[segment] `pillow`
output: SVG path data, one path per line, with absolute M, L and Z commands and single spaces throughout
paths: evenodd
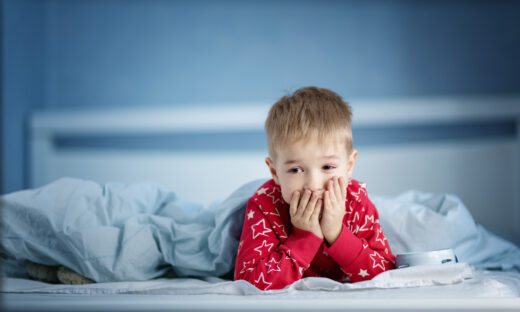
M 381 224 L 389 242 L 391 249 L 394 254 L 452 248 L 460 262 L 467 262 L 478 268 L 487 269 L 520 270 L 520 249 L 515 245 L 493 234 L 475 222 L 466 207 L 458 197 L 450 194 L 436 194 L 417 191 L 408 191 L 396 197 L 383 197 L 375 196 L 370 198 L 378 209 Z

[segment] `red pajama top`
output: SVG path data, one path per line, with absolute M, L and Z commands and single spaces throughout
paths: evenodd
M 262 290 L 280 289 L 304 277 L 327 277 L 341 282 L 369 280 L 381 272 L 395 267 L 395 260 L 379 222 L 377 210 L 367 196 L 365 184 L 351 179 L 347 188 L 346 211 L 343 221 L 343 228 L 337 240 L 330 246 L 322 239 L 310 232 L 293 227 L 290 220 L 289 205 L 283 200 L 280 188 L 273 180 L 269 180 L 259 188 L 249 200 L 246 208 L 242 232 L 235 265 L 235 280 L 244 279 Z

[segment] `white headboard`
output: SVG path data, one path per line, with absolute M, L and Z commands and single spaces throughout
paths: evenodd
M 180 108 L 154 108 L 75 111 L 47 111 L 33 113 L 30 122 L 30 165 L 31 187 L 37 187 L 63 176 L 71 176 L 103 182 L 112 181 L 126 182 L 149 181 L 163 184 L 174 190 L 181 198 L 206 204 L 223 199 L 239 186 L 251 180 L 270 177 L 265 162 L 266 150 L 258 138 L 263 135 L 263 124 L 271 103 L 194 105 Z M 354 141 L 359 154 L 354 174 L 355 179 L 367 182 L 370 195 L 394 195 L 410 189 L 457 194 L 462 198 L 478 222 L 520 244 L 520 96 L 488 98 L 481 97 L 447 98 L 363 99 L 349 101 L 353 108 Z

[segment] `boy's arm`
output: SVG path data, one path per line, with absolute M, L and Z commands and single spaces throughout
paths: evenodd
M 246 280 L 261 290 L 280 289 L 302 278 L 304 271 L 308 268 L 316 253 L 322 244 L 323 240 L 310 232 L 294 228 L 285 241 L 282 242 L 283 235 L 287 233 L 280 217 L 273 215 L 268 219 L 256 203 L 250 200 L 246 209 L 242 233 L 235 265 L 235 280 L 240 279 Z
M 380 273 L 390 269 L 395 268 L 395 258 L 391 251 L 386 238 L 380 225 L 377 210 L 371 201 L 366 197 L 359 202 L 355 201 L 346 202 L 350 207 L 349 215 L 345 220 L 341 233 L 333 245 L 329 247 L 325 247 L 325 251 L 339 264 L 343 272 L 354 282 L 371 279 Z

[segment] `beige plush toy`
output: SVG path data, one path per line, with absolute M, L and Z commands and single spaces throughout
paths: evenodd
M 94 283 L 94 281 L 85 277 L 70 269 L 66 267 L 62 266 L 51 266 L 30 262 L 26 265 L 26 271 L 30 278 L 40 281 L 50 283 L 55 283 L 72 284 L 76 285 Z

